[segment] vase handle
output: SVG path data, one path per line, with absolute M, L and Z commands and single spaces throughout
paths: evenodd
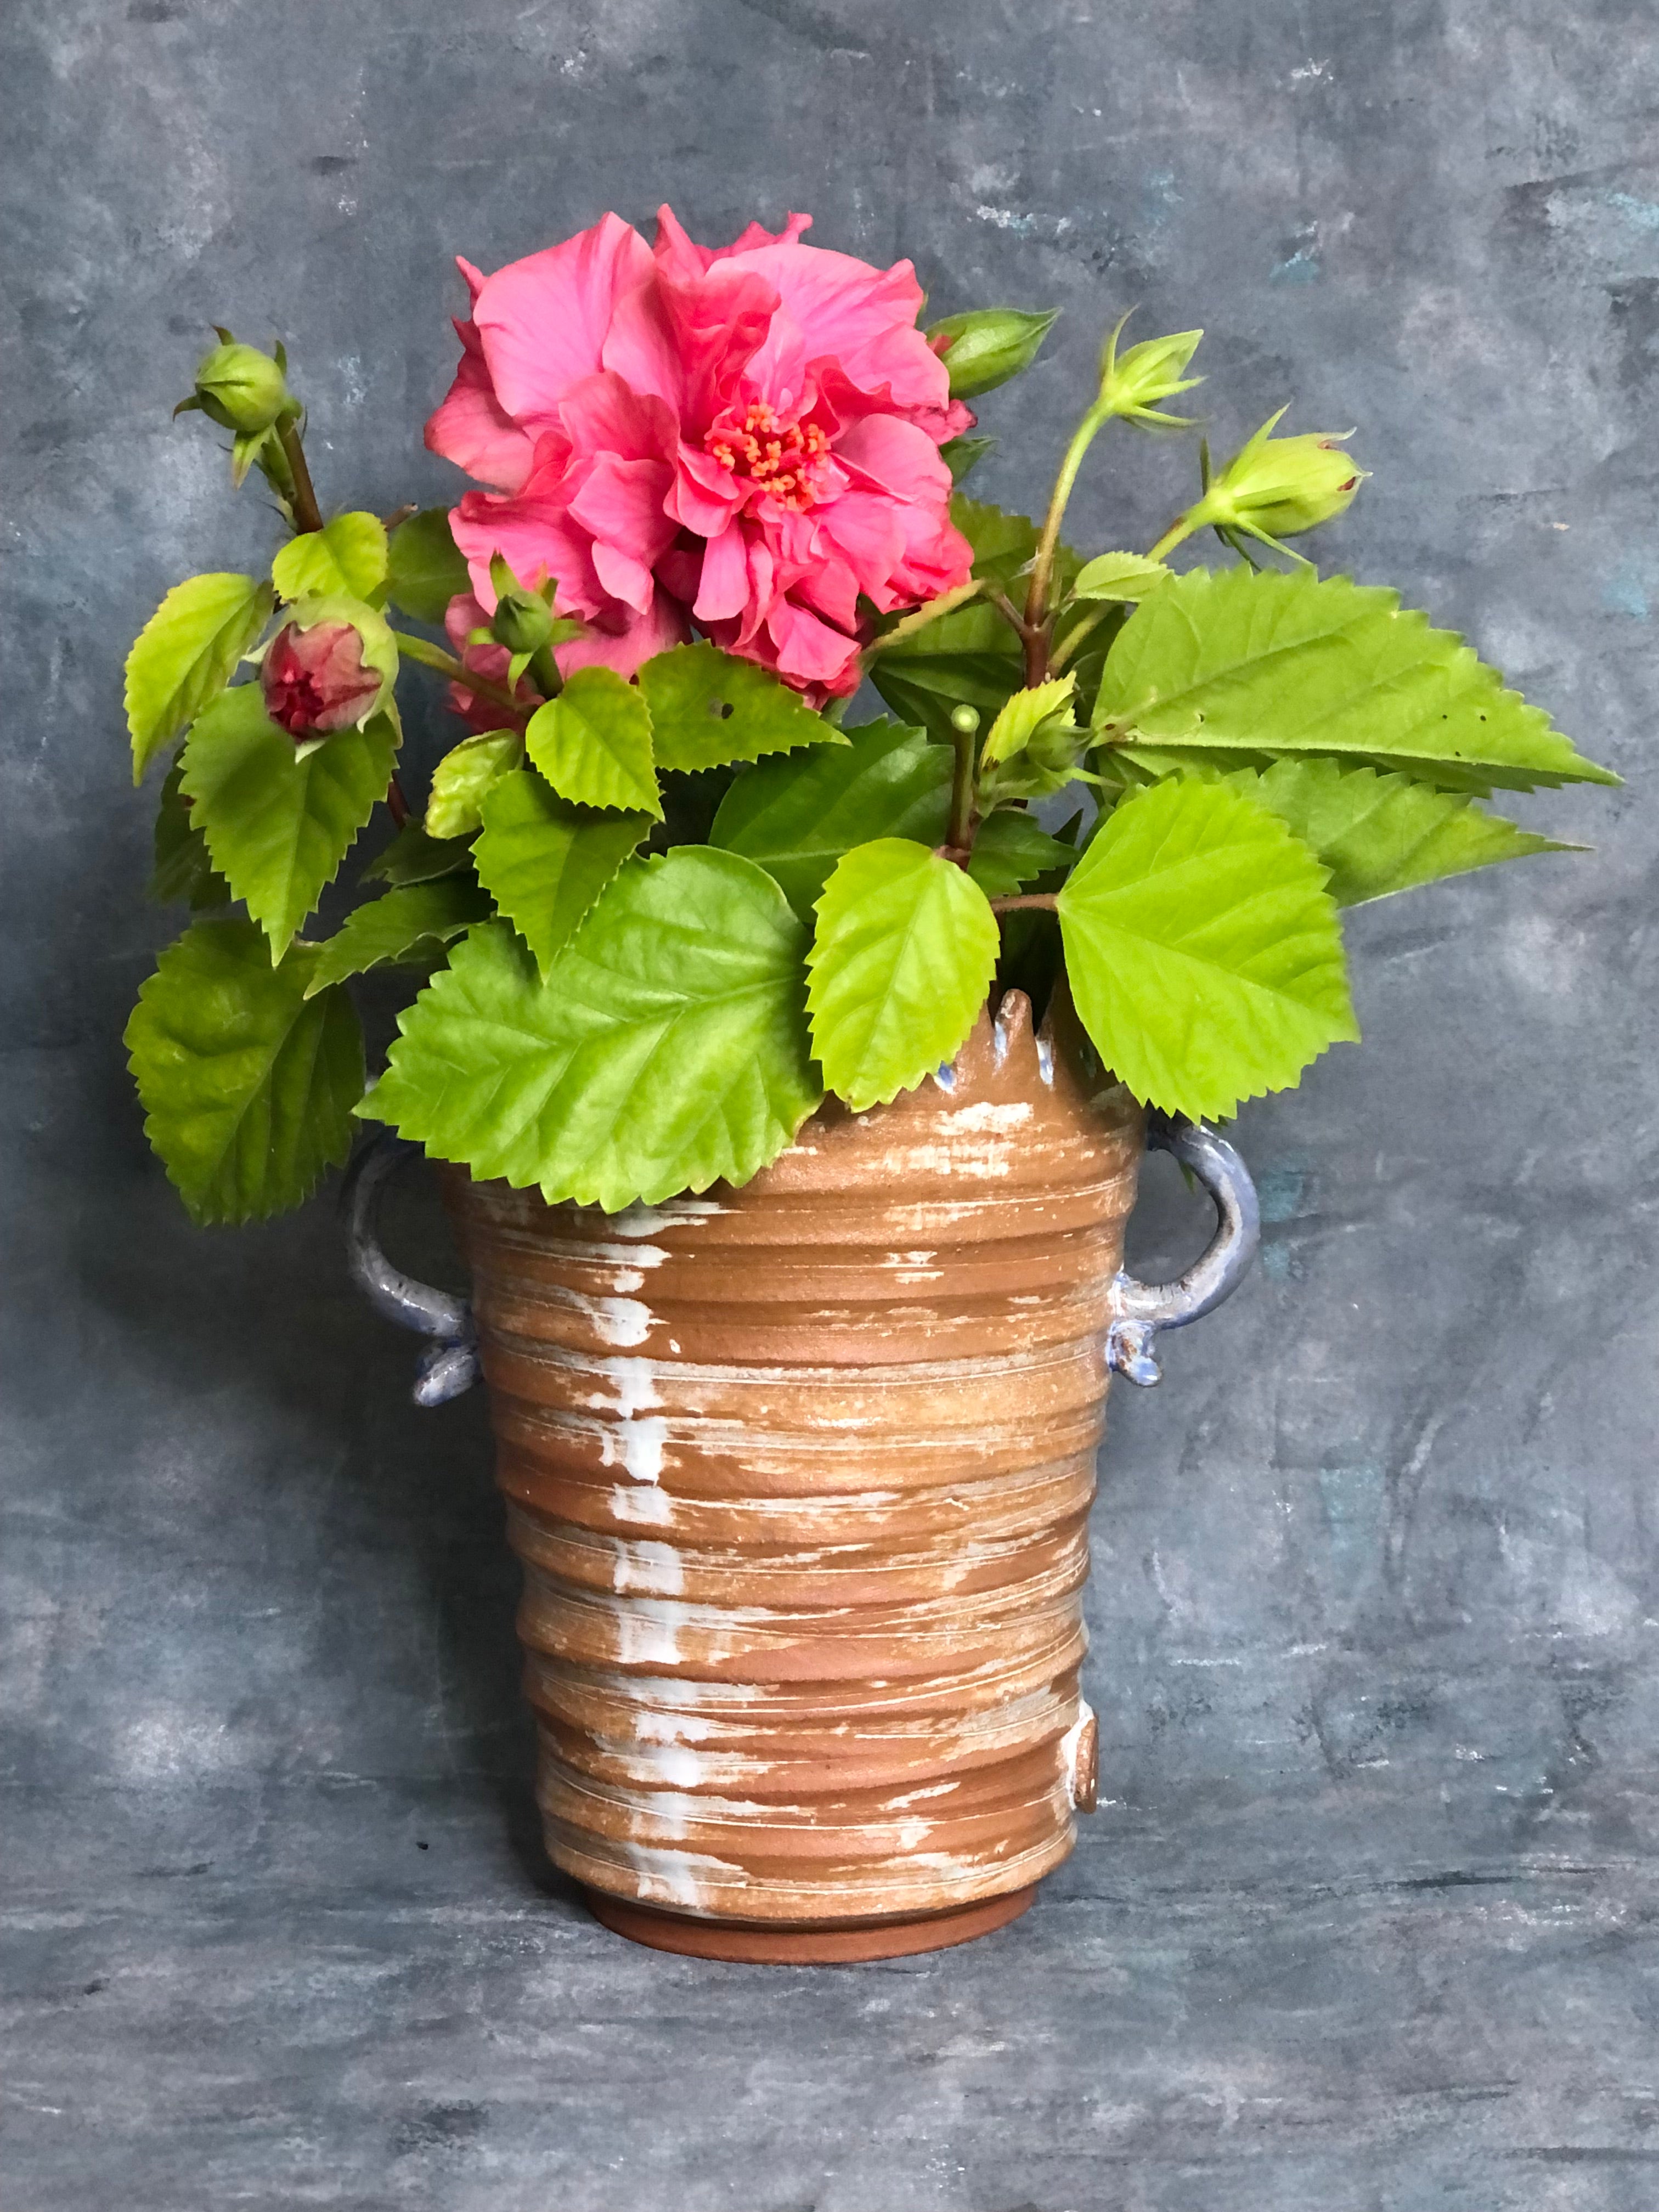
M 415 1280 L 392 1266 L 378 1241 L 379 1215 L 387 1182 L 401 1165 L 422 1155 L 421 1147 L 386 1131 L 361 1146 L 347 1170 L 341 1196 L 349 1271 L 366 1298 L 382 1316 L 431 1340 L 419 1358 L 412 1397 L 420 1407 L 433 1407 L 463 1394 L 481 1378 L 471 1307 L 467 1299 Z
M 1211 1310 L 1231 1294 L 1248 1270 L 1260 1240 L 1260 1208 L 1255 1185 L 1241 1158 L 1231 1146 L 1203 1126 L 1154 1111 L 1148 1115 L 1146 1147 L 1167 1152 L 1193 1173 L 1216 1203 L 1218 1218 L 1216 1234 L 1200 1258 L 1178 1279 L 1164 1284 L 1146 1284 L 1121 1271 L 1110 1291 L 1113 1317 L 1107 1339 L 1108 1365 L 1139 1386 L 1157 1384 L 1162 1373 L 1153 1351 L 1158 1329 L 1183 1326 Z

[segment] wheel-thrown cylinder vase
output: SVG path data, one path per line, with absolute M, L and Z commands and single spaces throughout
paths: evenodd
M 786 1153 L 747 1184 L 611 1215 L 443 1170 L 446 1200 L 472 1276 L 478 1349 L 489 1393 L 511 1540 L 526 1571 L 520 1626 L 540 1738 L 538 1793 L 549 1850 L 613 1928 L 661 1947 L 727 1958 L 853 1959 L 941 1947 L 1012 1919 L 1073 1845 L 1074 1809 L 1093 1801 L 1094 1725 L 1079 1690 L 1089 1510 L 1108 1388 L 1107 1329 L 1146 1133 L 1130 1094 L 1034 1032 L 1025 997 L 1011 992 L 939 1076 L 862 1115 L 828 1103 Z

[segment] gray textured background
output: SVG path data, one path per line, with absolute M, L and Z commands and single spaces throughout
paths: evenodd
M 1659 2206 L 1651 605 L 1658 605 L 1659 111 L 1654 19 L 1644 0 L 10 0 L 0 55 L 7 109 L 2 2197 L 9 2212 L 419 2205 L 494 2212 L 1468 2212 Z M 1294 428 L 1358 426 L 1376 475 L 1323 552 L 1465 628 L 1592 751 L 1630 775 L 1528 817 L 1595 840 L 1599 857 L 1549 860 L 1413 896 L 1352 928 L 1364 1052 L 1344 1049 L 1298 1095 L 1247 1112 L 1241 1140 L 1263 1188 L 1266 1265 L 1225 1312 L 1170 1346 L 1165 1388 L 1117 1401 L 1098 1516 L 1090 1687 L 1103 1723 L 1107 1805 L 1022 1923 L 957 1953 L 863 1969 L 786 1972 L 676 1962 L 599 1931 L 544 1872 L 482 1407 L 406 1404 L 409 1353 L 357 1310 L 329 1208 L 258 1231 L 193 1235 L 143 1148 L 118 1033 L 153 946 L 171 932 L 142 898 L 150 806 L 127 790 L 118 665 L 168 583 L 264 558 L 269 536 L 199 420 L 167 421 L 211 318 L 295 356 L 324 502 L 382 509 L 454 482 L 417 444 L 454 351 L 455 250 L 493 267 L 616 208 L 642 222 L 669 195 L 695 233 L 728 236 L 754 213 L 881 261 L 909 255 L 939 310 L 1006 299 L 1066 308 L 1051 358 L 985 416 L 1004 436 L 982 495 L 1030 502 L 1079 404 L 1100 328 L 1208 326 L 1204 396 L 1224 447 L 1293 396 Z M 1078 520 L 1109 544 L 1145 542 L 1175 505 L 1188 456 L 1126 439 L 1093 469 Z M 1145 1210 L 1142 1249 L 1197 1225 L 1170 1192 Z

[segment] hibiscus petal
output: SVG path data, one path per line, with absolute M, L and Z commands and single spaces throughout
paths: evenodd
M 775 244 L 742 252 L 735 263 L 764 277 L 780 295 L 782 317 L 810 336 L 812 357 L 832 356 L 853 383 L 871 392 L 885 384 L 900 408 L 943 408 L 948 401 L 949 374 L 915 324 L 924 298 L 908 260 L 883 272 L 844 254 L 798 245 Z
M 660 460 L 628 459 L 604 452 L 592 463 L 568 509 L 572 520 L 592 535 L 594 569 L 608 592 L 641 610 L 649 594 L 651 569 L 675 537 L 678 525 L 665 511 L 664 500 L 672 481 L 672 470 Z M 610 580 L 612 575 L 629 578 L 627 584 Z
M 678 451 L 678 433 L 674 412 L 658 397 L 633 392 L 621 376 L 606 370 L 580 380 L 568 391 L 559 406 L 559 422 L 576 456 L 610 453 L 629 460 L 670 461 Z
M 597 225 L 555 246 L 509 265 L 486 278 L 475 303 L 474 318 L 497 399 L 507 416 L 533 431 L 550 426 L 556 418 L 558 404 L 573 383 L 601 369 L 603 344 L 620 299 L 651 275 L 651 251 L 631 227 L 609 213 Z
M 790 681 L 822 683 L 830 687 L 844 682 L 850 666 L 856 669 L 860 645 L 789 598 L 780 597 L 767 617 L 766 628 L 775 653 L 775 665 L 780 674 Z
M 741 613 L 748 593 L 749 580 L 747 550 L 742 526 L 734 520 L 718 536 L 709 539 L 703 554 L 698 591 L 692 612 L 701 623 L 736 617 Z
M 950 471 L 927 433 L 895 415 L 872 415 L 850 425 L 836 441 L 836 459 L 865 481 L 902 499 L 937 507 L 950 495 Z
M 424 441 L 428 448 L 483 482 L 505 491 L 519 490 L 530 470 L 534 441 L 507 416 L 496 399 L 474 323 L 458 319 L 453 323 L 464 350 L 450 391 L 425 425 Z
M 567 678 L 579 667 L 596 665 L 608 666 L 624 678 L 631 678 L 647 659 L 690 638 L 690 626 L 683 603 L 659 589 L 644 610 L 617 633 L 594 629 L 583 637 L 555 648 L 555 657 L 562 675 Z

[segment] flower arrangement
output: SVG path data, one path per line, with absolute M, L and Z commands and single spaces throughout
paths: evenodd
M 1063 986 L 1103 1066 L 1166 1113 L 1223 1118 L 1357 1033 L 1346 976 L 1340 908 L 1498 860 L 1564 848 L 1488 810 L 1494 791 L 1612 781 L 1462 643 L 1380 589 L 1319 574 L 1290 544 L 1344 511 L 1363 477 L 1339 436 L 1278 436 L 1276 416 L 1219 469 L 1200 442 L 1198 495 L 1148 551 L 1075 552 L 1060 536 L 1073 483 L 1108 424 L 1176 437 L 1197 330 L 1122 347 L 1118 325 L 1041 522 L 976 503 L 957 489 L 985 449 L 969 405 L 1030 365 L 1054 317 L 994 308 L 922 326 L 923 297 L 908 262 L 884 271 L 803 242 L 807 217 L 708 250 L 663 210 L 653 246 L 617 216 L 486 277 L 463 261 L 471 301 L 454 385 L 426 427 L 426 443 L 474 480 L 452 511 L 324 514 L 313 486 L 285 361 L 220 334 L 185 403 L 230 434 L 233 483 L 259 473 L 291 529 L 265 576 L 203 574 L 172 589 L 131 652 L 125 694 L 137 780 L 164 759 L 153 890 L 196 915 L 142 988 L 126 1036 L 149 1138 L 197 1220 L 234 1223 L 299 1203 L 368 1117 L 481 1176 L 610 1210 L 754 1176 L 830 1092 L 857 1113 L 890 1101 L 952 1060 L 991 994 L 1019 985 L 1040 1005 Z M 439 763 L 418 817 L 399 781 L 398 689 L 407 665 L 442 676 L 465 732 Z M 350 978 L 391 963 L 412 983 L 386 1070 L 369 1090 Z M 321 942 L 301 933 L 383 803 L 396 831 L 364 876 L 379 888 Z M 1176 572 L 1169 556 L 1206 532 L 1232 558 Z M 844 726 L 867 678 L 891 714 Z

